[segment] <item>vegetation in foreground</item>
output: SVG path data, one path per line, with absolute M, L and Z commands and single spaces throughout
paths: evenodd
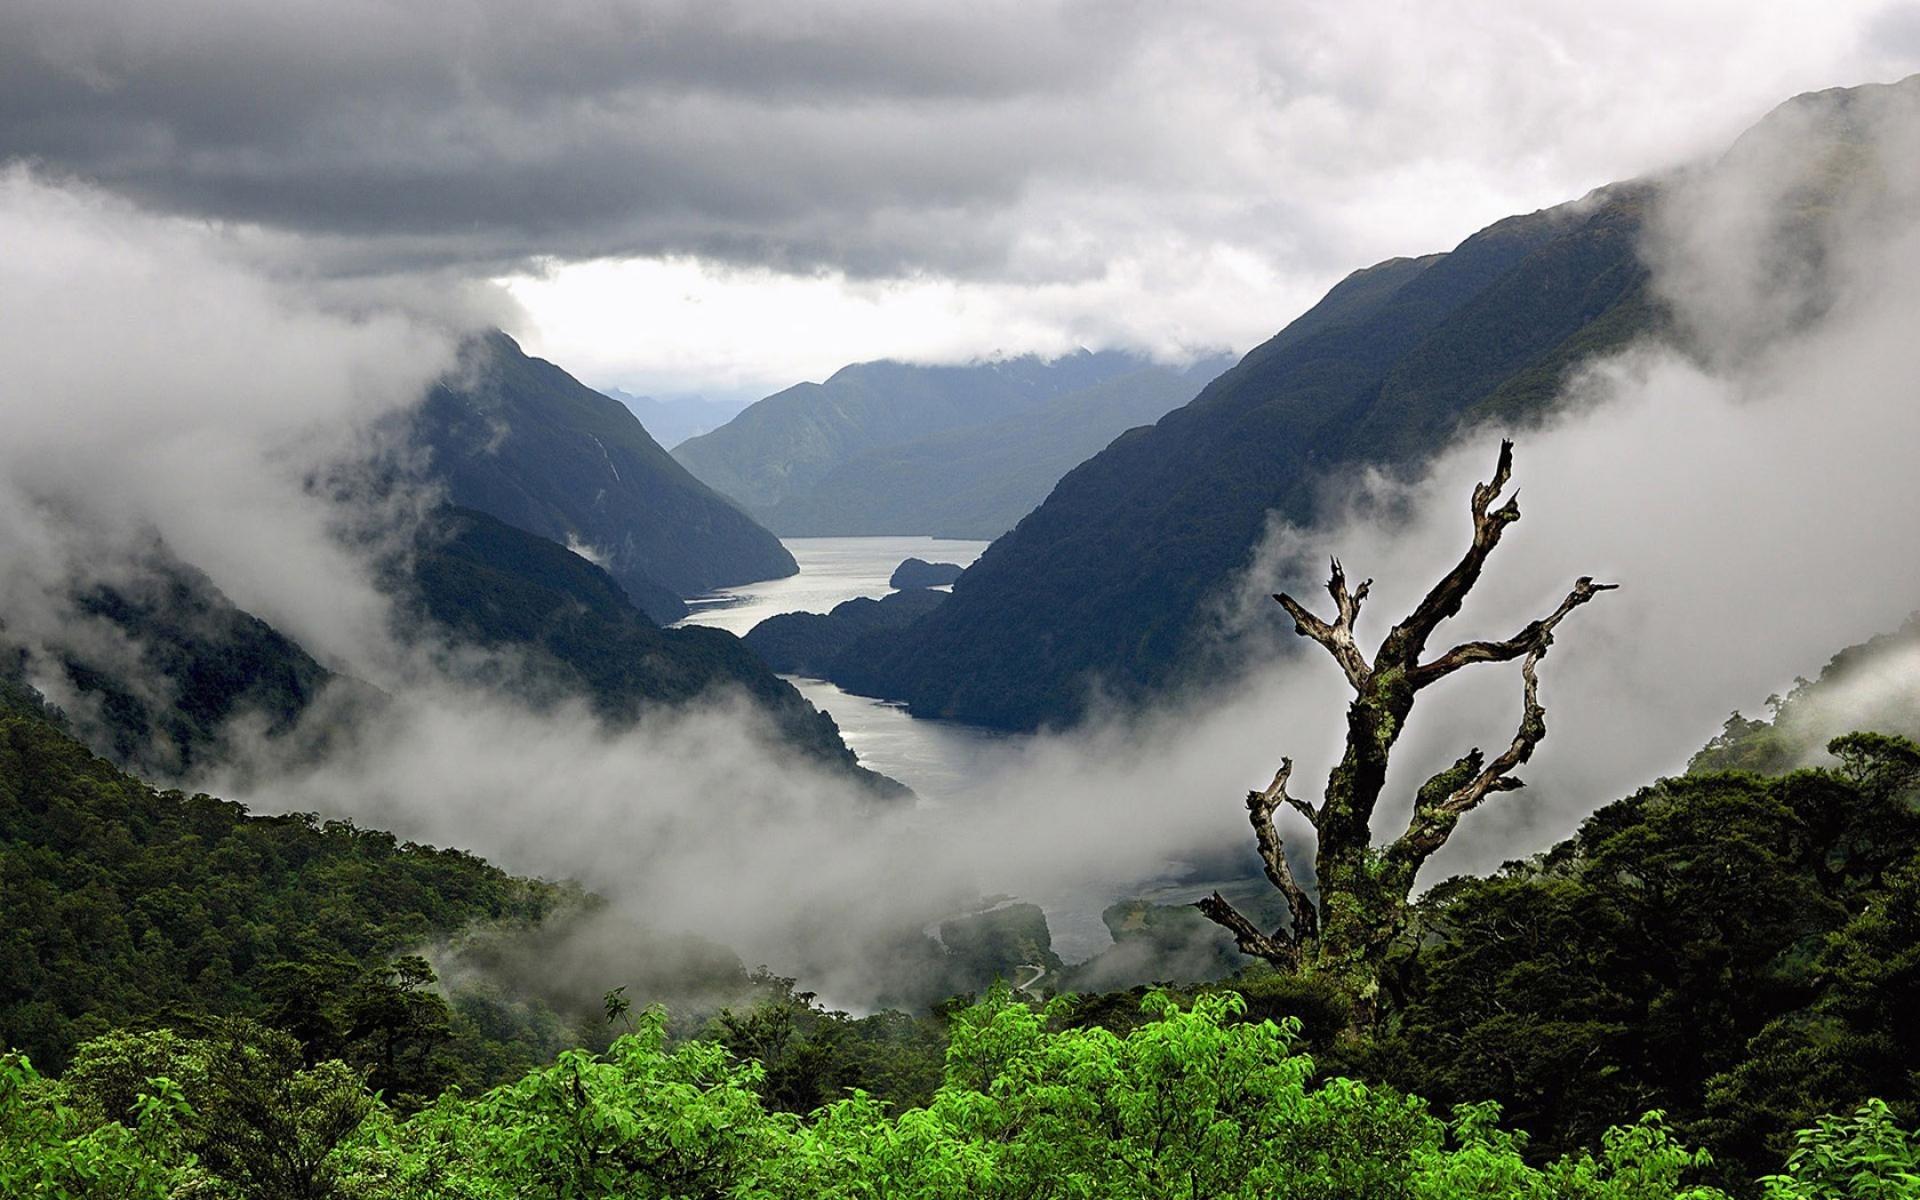
M 1533 1166 L 1524 1157 L 1525 1136 L 1500 1128 L 1497 1104 L 1464 1105 L 1442 1118 L 1419 1099 L 1340 1077 L 1315 1084 L 1312 1060 L 1292 1050 L 1298 1023 L 1236 1021 L 1244 1004 L 1232 994 L 1207 995 L 1186 1009 L 1159 993 L 1146 998 L 1150 1019 L 1123 1038 L 1099 1027 L 1050 1031 L 1046 1015 L 1000 989 L 955 1018 L 941 1085 L 925 1105 L 898 1112 L 858 1091 L 802 1117 L 769 1109 L 758 1092 L 764 1073 L 711 1040 L 669 1046 L 662 1013 L 649 1011 L 602 1055 L 573 1050 L 518 1080 L 471 1098 L 454 1091 L 408 1117 L 393 1110 L 342 1062 L 304 1064 L 291 1037 L 240 1024 L 213 1040 L 119 1033 L 86 1045 L 63 1080 L 45 1080 L 19 1055 L 0 1060 L 0 1189 L 10 1196 L 323 1198 L 700 1197 L 1151 1197 L 1333 1197 L 1532 1200 L 1720 1200 L 1726 1193 L 1693 1181 L 1709 1157 L 1678 1144 L 1657 1112 L 1607 1132 L 1600 1149 Z M 1920 1143 L 1877 1104 L 1806 1130 L 1781 1173 L 1759 1182 L 1768 1200 L 1920 1196 Z

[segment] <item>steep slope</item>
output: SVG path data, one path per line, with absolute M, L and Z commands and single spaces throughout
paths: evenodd
M 802 498 L 839 466 L 871 450 L 904 445 L 945 431 L 985 425 L 1035 410 L 1060 397 L 1148 367 L 1145 360 L 1121 352 L 1080 353 L 1049 361 L 1030 356 L 965 366 L 919 366 L 887 360 L 846 366 L 822 383 L 802 383 L 755 403 L 720 429 L 676 446 L 673 456 L 699 478 L 765 519 L 787 500 Z
M 67 625 L 58 639 L 37 646 L 13 645 L 0 624 L 0 656 L 17 680 L 37 679 L 61 706 L 76 734 L 115 761 L 158 778 L 183 779 L 217 755 L 230 722 L 249 717 L 270 737 L 288 731 L 334 676 L 293 641 L 259 619 L 237 608 L 207 577 L 155 545 L 137 572 L 129 572 L 116 582 L 82 585 L 71 598 Z
M 563 889 L 512 877 L 467 853 L 422 846 L 310 815 L 250 816 L 242 805 L 154 789 L 91 754 L 23 693 L 0 693 L 0 1044 L 27 1049 L 43 1066 L 60 1067 L 77 1039 L 95 1035 L 108 1023 L 146 1024 L 186 1013 L 267 1016 L 295 979 L 377 966 L 391 955 L 492 922 L 535 922 L 567 898 Z M 483 1004 L 474 1015 L 496 1019 L 488 1037 L 498 1038 L 513 1019 L 511 1011 L 487 1012 Z
M 539 705 L 582 696 L 610 723 L 630 722 L 652 707 L 681 704 L 726 688 L 739 690 L 764 711 L 795 750 L 888 795 L 899 786 L 858 767 L 834 725 L 730 634 L 712 629 L 662 630 L 649 619 L 605 571 L 564 547 L 472 510 L 447 510 L 429 517 L 405 555 L 392 556 L 380 580 L 395 601 L 399 640 L 441 654 L 449 670 Z M 0 691 L 46 692 L 77 737 L 116 762 L 167 782 L 188 780 L 223 761 L 233 731 L 276 738 L 298 730 L 301 741 L 282 750 L 303 755 L 325 752 L 360 719 L 376 716 L 384 696 L 364 683 L 328 671 L 291 638 L 233 604 L 207 577 L 155 545 L 137 569 L 120 569 L 113 584 L 82 584 L 71 598 L 59 634 L 28 641 L 0 624 Z M 300 720 L 328 688 L 331 716 L 323 728 Z M 473 648 L 506 653 L 473 655 Z
M 415 417 L 413 435 L 430 453 L 430 471 L 445 484 L 450 501 L 592 555 L 656 621 L 669 622 L 686 613 L 678 599 L 722 587 L 794 574 L 797 566 L 776 538 L 674 461 L 625 406 L 580 384 L 556 365 L 526 356 L 512 339 L 496 331 L 469 344 L 459 376 L 433 389 Z
M 1599 345 L 1617 344 L 1657 322 L 1635 246 L 1650 188 L 1625 184 L 1564 206 L 1498 222 L 1447 254 L 1386 262 L 1348 277 L 1311 310 L 1154 426 L 1130 431 L 1061 480 L 1046 502 L 995 543 L 955 586 L 954 596 L 863 669 L 853 687 L 909 702 L 914 712 L 1021 729 L 1076 718 L 1095 682 L 1123 696 L 1174 682 L 1197 658 L 1209 598 L 1246 562 L 1273 512 L 1299 522 L 1314 516 L 1315 480 L 1349 463 L 1406 464 L 1440 447 L 1462 420 L 1492 404 L 1524 411 L 1549 399 L 1570 347 L 1604 327 Z
M 652 707 L 685 703 L 724 688 L 738 688 L 768 713 L 779 730 L 801 753 L 841 770 L 882 792 L 898 793 L 898 785 L 858 767 L 830 717 L 814 708 L 730 633 L 708 628 L 660 629 L 635 607 L 607 572 L 560 546 L 478 512 L 456 509 L 441 514 L 424 532 L 409 562 L 410 577 L 396 582 L 408 616 L 426 627 L 411 631 L 422 640 L 449 633 L 459 645 L 534 651 L 464 667 L 481 672 L 481 682 L 510 689 L 536 703 L 582 694 L 609 721 L 630 722 Z
M 1044 499 L 1061 477 L 1128 429 L 1154 421 L 1191 398 L 1202 386 L 1233 364 L 1227 357 L 1209 357 L 1183 369 L 1152 364 L 1048 401 L 1041 406 L 992 423 L 948 431 L 900 445 L 869 450 L 835 466 L 812 488 L 763 511 L 768 526 L 787 536 L 840 536 L 906 534 L 987 540 L 1003 534 Z

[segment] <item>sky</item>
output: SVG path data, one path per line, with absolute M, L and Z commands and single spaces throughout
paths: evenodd
M 275 272 L 331 282 L 343 303 L 399 298 L 459 323 L 496 322 L 597 387 L 742 400 L 873 357 L 937 361 L 1124 345 L 1170 358 L 1256 345 L 1351 269 L 1391 256 L 1443 250 L 1490 221 L 1712 152 L 1788 95 L 1920 71 L 1920 5 L 1871 0 L 1475 4 L 1462 0 L 1341 4 L 1250 2 L 807 3 L 454 0 L 448 3 L 15 0 L 0 9 L 0 156 L 115 193 L 144 210 L 213 224 Z

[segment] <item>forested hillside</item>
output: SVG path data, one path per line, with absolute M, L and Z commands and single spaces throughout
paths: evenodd
M 791 575 L 797 568 L 779 541 L 726 499 L 696 479 L 652 439 L 629 408 L 582 385 L 552 363 L 528 357 L 507 335 L 494 331 L 468 344 L 460 372 L 430 392 L 414 419 L 413 436 L 430 454 L 428 471 L 447 488 L 450 501 L 568 546 L 599 561 L 641 607 L 662 624 L 686 614 L 680 599 L 730 585 Z
M 914 713 L 1013 728 L 1072 723 L 1093 694 L 1134 699 L 1223 669 L 1209 606 L 1247 565 L 1274 517 L 1309 528 L 1319 517 L 1323 485 L 1362 465 L 1409 472 L 1480 420 L 1522 425 L 1550 413 L 1573 367 L 1647 337 L 1691 353 L 1692 327 L 1679 327 L 1651 285 L 1646 261 L 1648 221 L 1667 203 L 1733 204 L 1666 177 L 1607 186 L 1573 203 L 1496 222 L 1445 254 L 1384 262 L 1347 278 L 1312 309 L 1153 427 L 1130 432 L 1069 474 L 1040 507 L 985 552 L 944 604 L 865 668 L 852 687 L 909 704 Z M 1775 172 L 1781 179 L 1764 199 L 1768 242 L 1754 261 L 1780 281 L 1776 316 L 1790 328 L 1811 321 L 1842 299 L 1826 237 L 1850 214 L 1892 223 L 1901 215 L 1874 210 L 1898 196 L 1892 146 L 1876 149 L 1874 122 L 1910 131 L 1918 80 L 1811 94 L 1792 100 L 1741 138 L 1704 178 Z
M 631 724 L 643 714 L 708 696 L 741 693 L 765 713 L 775 733 L 799 752 L 879 794 L 899 795 L 900 786 L 858 766 L 833 723 L 731 635 L 712 629 L 661 630 L 604 570 L 564 547 L 471 510 L 443 509 L 423 515 L 403 553 L 389 554 L 377 580 L 395 603 L 392 636 L 468 684 L 501 691 L 538 708 L 569 698 L 585 699 L 611 725 Z M 156 544 L 135 570 L 121 570 L 115 584 L 78 584 L 62 638 L 47 644 L 16 644 L 0 622 L 0 678 L 18 686 L 34 678 L 57 692 L 75 736 L 114 762 L 157 779 L 187 781 L 232 762 L 233 739 L 305 739 L 279 748 L 299 756 L 318 752 L 361 720 L 376 719 L 387 698 L 366 683 L 328 671 L 291 638 L 233 604 L 209 579 Z M 329 689 L 331 702 L 324 723 L 301 724 Z
M 30 674 L 61 695 L 76 733 L 115 761 L 152 776 L 181 779 L 218 758 L 232 721 L 248 720 L 269 737 L 289 731 L 334 676 L 291 639 L 234 605 L 207 577 L 156 543 L 148 548 L 135 569 L 122 571 L 114 582 L 78 582 L 69 598 L 70 614 L 61 636 L 48 644 L 29 645 L 12 641 L 0 613 L 0 678 L 20 683 Z
M 774 1140 L 713 1178 L 731 1188 L 768 1170 L 820 1185 L 805 1139 L 830 1139 L 845 1182 L 915 1167 L 874 1153 L 894 1118 L 839 1089 L 857 1086 L 937 1115 L 898 1119 L 936 1139 L 916 1152 L 976 1161 L 981 1128 L 955 1121 L 1007 1069 L 999 1104 L 1036 1071 L 1120 1071 L 1134 1081 L 1110 1103 L 1197 1105 L 1264 1149 L 1244 1161 L 1195 1144 L 1194 1170 L 1320 1171 L 1270 1139 L 1308 1112 L 1317 1138 L 1352 1139 L 1347 1170 L 1410 1195 L 1494 1154 L 1518 1196 L 1559 1196 L 1570 1178 L 1604 1179 L 1652 1153 L 1664 1189 L 1619 1195 L 1671 1197 L 1684 1177 L 1747 1194 L 1826 1113 L 1868 1114 L 1824 1136 L 1890 1145 L 1891 1128 L 1920 1120 L 1915 946 L 1920 946 L 1920 746 L 1876 733 L 1837 739 L 1827 766 L 1772 776 L 1709 772 L 1662 782 L 1595 813 L 1573 840 L 1491 877 L 1453 879 L 1430 892 L 1384 977 L 1385 1021 L 1356 1041 L 1332 981 L 1249 968 L 1223 986 L 1283 1026 L 1243 1024 L 1216 985 L 1175 990 L 1196 1007 L 1183 1016 L 1135 991 L 1060 1001 L 1045 1017 L 1006 993 L 949 1025 L 953 1007 L 854 1019 L 822 1010 L 790 983 L 715 961 L 701 986 L 746 1003 L 711 1017 L 707 1044 L 684 1045 L 624 1006 L 672 983 L 607 998 L 614 1025 L 585 1020 L 580 996 L 554 989 L 584 965 L 565 930 L 578 893 L 509 877 L 478 859 L 307 815 L 261 818 L 213 798 L 154 791 L 80 748 L 28 688 L 6 685 L 0 747 L 0 1037 L 47 1071 L 75 1064 L 58 1086 L 13 1061 L 0 1097 L 0 1165 L 52 1170 L 69 1155 L 119 1154 L 159 1172 L 242 1171 L 227 1123 L 269 1118 L 285 1131 L 338 1118 L 311 1165 L 333 1183 L 400 1167 L 430 1190 L 457 1168 L 434 1147 L 454 1135 L 475 1181 L 519 1179 L 500 1139 L 581 1137 L 574 1119 L 705 1124 L 713 1102 Z M 940 930 L 956 984 L 1034 961 L 1065 977 L 1038 909 L 1017 904 Z M 1100 1118 L 1050 1127 L 1049 1154 L 1073 1137 L 1095 1178 L 1128 1179 L 1131 1139 L 1154 1134 Z M 444 1101 L 406 1119 L 447 1082 L 508 1079 L 566 1044 L 597 1046 L 632 1019 L 646 1035 L 597 1057 L 577 1051 L 488 1097 Z M 414 949 L 457 937 L 467 966 L 521 981 L 510 992 L 466 982 L 443 993 Z M 184 1088 L 178 1126 L 122 1136 L 101 1121 L 157 1119 L 132 1098 L 162 1073 Z M 1192 928 L 1135 947 L 1135 978 L 1152 978 L 1190 952 Z M 1608 1131 L 1656 1108 L 1678 1142 L 1711 1150 L 1712 1161 L 1682 1154 L 1650 1125 L 1617 1145 Z M 992 1143 L 1050 1111 L 1045 1088 L 1018 1102 Z M 577 1078 L 598 1080 L 578 1103 L 544 1117 L 541 1097 Z M 250 1119 L 233 1107 L 258 1088 L 311 1096 L 310 1108 L 277 1099 Z M 1449 1134 L 1395 1088 L 1472 1115 Z M 1491 1100 L 1528 1142 L 1483 1141 Z M 659 1180 L 657 1150 L 601 1180 Z M 1314 1049 L 1314 1064 L 1286 1058 L 1290 1027 Z M 980 1054 L 1012 1053 L 1004 1067 L 983 1067 Z M 929 1074 L 944 1045 L 946 1087 Z M 546 920 L 549 937 L 516 933 Z
M 0 704 L 0 1039 L 50 1070 L 64 1067 L 77 1043 L 115 1026 L 174 1024 L 190 1030 L 221 1016 L 256 1016 L 334 1040 L 316 1051 L 371 1055 L 372 1041 L 392 1035 L 426 1054 L 422 1087 L 445 1077 L 486 1078 L 485 1063 L 525 1063 L 575 1039 L 549 1012 L 524 1026 L 506 1008 L 494 1013 L 480 997 L 452 1012 L 388 968 L 395 957 L 477 925 L 522 926 L 552 915 L 568 897 L 567 890 L 510 876 L 469 854 L 400 842 L 390 835 L 307 813 L 264 818 L 212 797 L 154 790 L 85 750 L 29 692 L 15 686 Z M 414 1001 L 433 1009 L 425 1026 L 395 1025 Z
M 793 748 L 885 794 L 899 794 L 900 786 L 858 767 L 831 717 L 813 707 L 730 633 L 708 628 L 660 629 L 636 608 L 605 570 L 558 545 L 471 510 L 451 509 L 426 524 L 397 584 L 410 619 L 420 623 L 409 638 L 427 645 L 450 638 L 449 671 L 480 672 L 476 681 L 489 688 L 502 688 L 538 704 L 584 695 L 609 723 L 630 723 L 640 716 L 734 688 L 754 699 Z M 474 663 L 460 646 L 510 652 Z
M 1723 730 L 1689 764 L 1690 771 L 1742 770 L 1778 772 L 1819 761 L 1827 741 L 1847 730 L 1863 727 L 1920 739 L 1920 693 L 1913 684 L 1920 676 L 1920 614 L 1914 615 L 1897 631 L 1882 634 L 1836 653 L 1813 680 L 1798 679 L 1785 695 L 1768 697 L 1768 713 L 1764 718 L 1732 713 Z

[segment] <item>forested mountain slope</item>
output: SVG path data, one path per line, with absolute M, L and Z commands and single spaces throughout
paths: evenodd
M 444 509 L 426 515 L 403 553 L 388 558 L 378 581 L 395 602 L 393 635 L 399 644 L 434 657 L 454 676 L 538 706 L 581 697 L 611 724 L 630 723 L 647 711 L 736 690 L 767 714 L 776 733 L 797 751 L 883 794 L 898 794 L 899 786 L 857 766 L 834 724 L 731 634 L 704 628 L 669 630 L 656 626 L 606 571 L 564 547 L 472 510 Z M 19 686 L 36 680 L 57 699 L 77 737 L 122 766 L 171 782 L 189 781 L 227 760 L 231 735 L 277 739 L 296 732 L 304 741 L 283 751 L 315 754 L 387 701 L 374 687 L 326 669 L 293 639 L 233 604 L 207 577 L 155 544 L 136 569 L 118 570 L 115 584 L 78 584 L 60 633 L 23 645 L 0 621 L 0 678 Z M 335 692 L 324 723 L 301 722 L 327 688 Z
M 1311 525 L 1322 484 L 1357 466 L 1410 469 L 1482 418 L 1521 424 L 1550 410 L 1571 367 L 1651 333 L 1691 350 L 1697 329 L 1675 321 L 1651 288 L 1642 238 L 1656 207 L 1670 198 L 1704 220 L 1755 202 L 1766 209 L 1754 231 L 1756 266 L 1778 281 L 1777 319 L 1805 323 L 1839 299 L 1825 270 L 1828 236 L 1842 214 L 1892 216 L 1876 209 L 1895 164 L 1873 162 L 1875 122 L 1910 121 L 1920 77 L 1898 84 L 1809 94 L 1784 104 L 1700 173 L 1609 186 L 1573 203 L 1497 222 L 1445 254 L 1383 263 L 1347 278 L 1319 304 L 1155 426 L 1130 432 L 1068 475 L 1038 509 L 990 547 L 956 586 L 953 598 L 866 665 L 853 687 L 909 704 L 916 713 L 1018 728 L 1073 721 L 1094 692 L 1128 699 L 1221 669 L 1209 605 L 1247 564 L 1271 517 Z M 1717 195 L 1715 179 L 1753 191 L 1755 174 L 1775 181 L 1767 196 Z
M 1689 762 L 1690 772 L 1739 770 L 1779 772 L 1821 761 L 1828 740 L 1852 729 L 1869 729 L 1920 739 L 1920 616 L 1917 612 L 1898 629 L 1837 652 L 1814 680 L 1798 679 L 1785 696 L 1768 697 L 1769 716 L 1751 719 L 1735 711 L 1720 734 Z
M 561 890 L 513 877 L 465 853 L 397 842 L 391 835 L 305 814 L 257 818 L 235 803 L 153 789 L 84 749 L 25 691 L 14 687 L 0 697 L 0 1043 L 26 1050 L 45 1067 L 62 1066 L 75 1041 L 116 1025 L 265 1012 L 294 998 L 290 986 L 337 969 L 342 987 L 359 971 L 380 969 L 388 957 L 481 922 L 537 920 L 555 909 Z
M 36 679 L 58 698 L 78 736 L 120 764 L 158 778 L 183 779 L 218 756 L 230 723 L 248 718 L 267 736 L 286 733 L 335 677 L 293 640 L 233 604 L 207 577 L 156 543 L 113 582 L 77 583 L 67 603 L 67 618 L 59 634 L 36 646 L 11 640 L 0 612 L 0 678 Z
M 468 344 L 460 372 L 432 390 L 414 418 L 414 437 L 430 452 L 429 471 L 446 486 L 451 503 L 486 513 L 515 526 L 577 549 L 599 561 L 644 610 L 663 624 L 685 614 L 679 599 L 731 585 L 791 575 L 798 569 L 778 540 L 725 498 L 692 476 L 652 439 L 629 408 L 586 387 L 554 364 L 526 356 L 512 339 L 496 331 Z

